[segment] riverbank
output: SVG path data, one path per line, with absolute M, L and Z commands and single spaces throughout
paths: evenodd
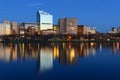
M 120 40 L 10 40 L 12 41 L 8 40 L 6 41 L 0 41 L 0 43 L 64 43 L 62 42 L 66 43 L 70 43 L 68 42 L 75 43 L 87 43 L 91 42 L 102 43 L 109 43 L 116 42 L 120 42 Z

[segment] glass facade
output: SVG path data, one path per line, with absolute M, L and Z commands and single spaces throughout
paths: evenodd
M 44 30 L 53 29 L 53 16 L 48 13 L 47 13 L 43 11 L 38 11 L 37 14 L 37 23 L 39 27 L 38 26 L 38 30 Z

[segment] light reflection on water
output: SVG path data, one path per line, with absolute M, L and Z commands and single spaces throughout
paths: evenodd
M 5 44 L 0 44 L 0 65 L 6 65 L 3 63 L 7 63 L 8 64 L 8 68 L 12 69 L 11 65 L 9 65 L 12 61 L 13 64 L 14 62 L 16 66 L 18 62 L 23 63 L 27 61 L 31 62 L 32 63 L 27 63 L 33 65 L 37 68 L 34 68 L 33 72 L 34 74 L 36 70 L 39 73 L 37 73 L 39 76 L 40 77 L 44 76 L 39 74 L 45 73 L 44 74 L 49 72 L 54 73 L 54 72 L 54 67 L 57 71 L 55 73 L 59 73 L 60 71 L 57 69 L 56 68 L 58 67 L 61 71 L 65 65 L 66 68 L 66 65 L 70 66 L 70 65 L 82 66 L 82 64 L 86 65 L 86 59 L 87 60 L 89 60 L 89 57 L 96 58 L 97 58 L 96 61 L 98 60 L 99 63 L 96 64 L 100 64 L 103 62 L 99 62 L 98 58 L 99 59 L 104 60 L 104 56 L 103 55 L 98 57 L 97 56 L 98 53 L 107 53 L 102 51 L 104 48 L 105 50 L 107 49 L 113 54 L 120 53 L 120 43 L 118 42 L 114 42 L 116 43 L 51 43 L 47 44 L 33 43 L 25 43 L 11 44 L 13 43 Z M 87 64 L 88 65 L 86 66 L 91 66 L 91 63 L 95 65 L 96 65 L 95 61 L 93 61 L 93 63 L 91 59 L 90 65 Z M 75 69 L 75 67 L 73 71 L 80 73 L 78 72 L 80 71 Z M 24 70 L 24 68 L 18 67 L 20 69 Z M 35 63 L 34 63 L 31 61 L 35 61 Z M 79 65 L 80 61 L 81 62 L 81 64 Z M 119 66 L 118 64 L 117 62 L 117 66 Z M 60 67 L 62 64 L 62 68 Z M 2 72 L 0 72 L 0 74 L 2 74 Z M 47 74 L 46 76 L 43 77 L 47 77 Z M 83 63 L 82 63 L 81 61 L 83 61 Z M 28 67 L 31 68 L 31 66 Z M 17 74 L 20 75 L 20 73 Z M 25 64 L 20 64 L 23 65 Z M 4 72 L 4 67 L 3 70 Z M 22 78 L 23 79 L 26 77 Z M 37 79 L 39 78 L 34 78 Z M 82 58 L 83 60 L 81 60 Z M 108 65 L 110 65 L 109 63 Z M 10 74 L 9 72 L 8 74 Z M 36 75 L 35 73 L 34 75 Z M 66 75 L 68 74 L 64 74 Z M 67 76 L 63 76 L 65 77 Z M 34 65 L 35 64 L 37 65 Z M 69 70 L 69 67 L 68 68 Z M 1 78 L 1 75 L 0 76 Z

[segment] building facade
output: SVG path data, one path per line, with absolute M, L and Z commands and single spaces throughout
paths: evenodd
M 9 24 L 0 24 L 0 35 L 10 35 L 11 29 L 11 25 Z
M 51 29 L 53 29 L 53 15 L 50 14 L 46 12 L 42 11 L 38 11 L 37 13 L 37 17 L 38 31 L 39 31 Z
M 2 23 L 5 24 L 11 24 L 11 21 L 7 20 L 3 20 Z
M 42 35 L 48 35 L 52 34 L 55 35 L 59 34 L 58 31 L 52 30 L 43 30 L 42 33 Z
M 18 34 L 18 23 L 16 22 L 12 22 L 11 24 L 12 34 Z
M 53 25 L 53 30 L 55 31 L 59 31 L 59 29 L 58 25 Z
M 32 29 L 32 35 L 34 31 L 34 34 L 38 32 L 38 26 L 37 23 L 21 23 L 19 27 L 19 34 L 22 29 L 22 33 L 24 29 L 24 34 L 29 34 L 29 32 L 28 32 L 29 30 L 28 29 L 30 29 L 31 30 Z M 27 30 L 28 30 L 28 31 Z
M 60 20 L 59 18 L 58 25 L 60 29 L 60 34 L 77 34 L 77 30 L 78 20 L 75 18 L 61 18 Z
M 36 31 L 35 27 L 32 27 L 32 26 L 28 28 L 27 31 L 29 35 L 35 35 Z
M 80 34 L 86 35 L 89 34 L 96 34 L 96 28 L 90 29 L 91 28 L 85 25 L 78 25 L 77 33 Z

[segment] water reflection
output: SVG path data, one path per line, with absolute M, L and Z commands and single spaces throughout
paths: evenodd
M 120 54 L 120 43 L 118 42 L 114 43 L 113 42 L 112 47 L 113 53 L 115 53 L 119 52 Z
M 115 53 L 119 51 L 120 53 L 120 43 L 118 42 L 114 42 L 116 43 L 53 43 L 47 44 L 31 43 L 25 43 L 11 44 L 13 43 L 7 44 L 0 44 L 0 61 L 7 63 L 11 62 L 9 61 L 15 62 L 19 61 L 24 62 L 24 60 L 30 60 L 35 59 L 37 64 L 36 64 L 37 66 L 37 70 L 41 72 L 43 72 L 53 69 L 53 61 L 57 59 L 59 64 L 76 64 L 78 63 L 78 59 L 81 58 L 86 58 L 91 55 L 94 56 L 96 55 L 96 50 L 102 51 L 102 46 L 106 46 L 111 48 L 114 53 Z
M 78 59 L 77 49 L 73 44 L 69 43 L 68 44 L 64 45 L 66 44 L 62 44 L 65 46 L 63 48 L 61 44 L 59 46 L 59 53 L 60 51 L 59 58 L 59 63 L 64 64 L 73 64 L 77 63 Z
M 53 52 L 52 48 L 48 47 L 41 47 L 40 52 L 40 56 L 37 57 L 40 57 L 40 71 L 43 71 L 47 70 L 52 69 L 53 65 Z

